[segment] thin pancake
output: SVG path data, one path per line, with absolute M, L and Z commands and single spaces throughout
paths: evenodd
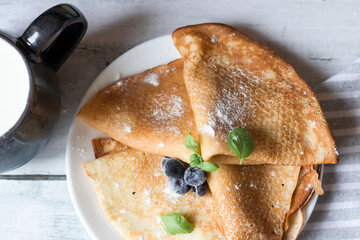
M 190 99 L 199 136 L 203 158 L 218 162 L 239 163 L 238 159 L 234 157 L 225 158 L 221 155 L 228 155 L 233 156 L 227 145 L 227 138 L 231 130 L 236 127 L 246 128 L 251 134 L 255 143 L 254 153 L 244 161 L 244 164 L 269 164 L 301 166 L 337 162 L 335 143 L 315 95 L 310 88 L 296 73 L 293 68 L 265 47 L 229 26 L 221 24 L 201 24 L 179 28 L 173 32 L 173 40 L 184 59 L 184 79 Z
M 297 238 L 299 235 L 303 226 L 304 220 L 303 214 L 301 209 L 298 209 L 294 214 L 290 216 L 288 220 L 289 226 L 288 230 L 286 231 L 284 235 L 283 240 L 292 240 L 297 239 Z
M 166 65 L 162 65 L 139 74 L 134 75 L 118 82 L 100 91 L 88 102 L 82 108 L 76 116 L 91 126 L 111 137 L 128 146 L 150 153 L 173 156 L 187 161 L 191 153 L 183 144 L 186 136 L 190 131 L 196 138 L 196 132 L 192 110 L 190 106 L 189 100 L 183 79 L 183 63 L 181 58 Z
M 211 174 L 208 181 L 212 192 L 213 201 L 209 207 L 213 209 L 211 219 L 216 219 L 223 232 L 227 239 L 262 239 L 281 239 L 284 233 L 283 226 L 286 214 L 290 208 L 292 194 L 296 185 L 298 172 L 300 167 L 281 167 L 268 165 L 248 166 L 234 166 L 220 165 L 220 169 L 216 172 Z M 112 154 L 125 148 L 123 145 L 111 139 L 93 139 L 94 151 L 104 154 Z M 152 157 L 153 155 L 147 154 L 148 161 L 153 161 Z M 298 224 L 302 225 L 302 218 Z M 153 167 L 160 169 L 158 165 Z M 187 197 L 189 193 L 182 196 Z M 198 208 L 195 204 L 193 208 Z M 208 201 L 206 197 L 204 201 Z M 296 227 L 296 231 L 300 230 Z
M 282 239 L 284 234 L 284 222 L 290 207 L 292 197 L 298 178 L 300 167 L 264 165 L 248 166 L 220 165 L 220 168 L 215 172 L 210 174 L 208 181 L 214 200 L 219 211 L 219 220 L 226 230 L 225 234 L 228 240 L 243 239 Z
M 98 138 L 92 140 L 92 144 L 94 152 L 95 158 L 99 158 L 105 155 L 116 152 L 122 151 L 129 148 L 125 145 L 121 144 L 121 143 L 110 138 Z
M 318 166 L 306 166 L 301 168 L 299 175 L 298 182 L 295 190 L 292 196 L 291 205 L 285 219 L 284 226 L 285 234 L 283 238 L 285 240 L 289 240 L 296 239 L 300 232 L 302 228 L 303 224 L 303 218 L 302 209 L 308 202 L 312 196 L 314 192 L 312 178 L 313 174 L 318 170 Z M 99 158 L 105 155 L 121 151 L 128 148 L 128 147 L 116 141 L 109 138 L 99 138 L 92 141 L 95 157 Z
M 184 235 L 188 239 L 200 240 L 201 239 L 224 239 L 220 227 L 216 224 L 214 213 L 215 206 L 210 193 L 200 199 L 191 191 L 184 195 L 178 195 L 173 193 L 168 189 L 167 184 L 168 180 L 161 171 L 160 165 L 162 158 L 161 156 L 144 153 L 130 148 L 125 149 L 119 144 L 112 144 L 111 146 L 122 151 L 112 151 L 109 146 L 106 150 L 97 148 L 95 152 L 107 153 L 111 153 L 100 158 L 89 162 L 84 162 L 84 166 L 88 175 L 94 180 L 95 189 L 102 208 L 105 215 L 112 225 L 124 239 L 184 239 Z M 163 228 L 159 216 L 174 211 L 180 213 L 194 226 L 194 230 L 191 234 L 171 236 L 167 234 Z M 99 147 L 109 144 L 104 141 L 103 144 L 94 144 L 94 146 Z
M 296 188 L 293 194 L 291 202 L 291 206 L 286 216 L 284 227 L 285 233 L 284 240 L 292 239 L 296 239 L 298 235 L 299 235 L 303 225 L 303 218 L 302 209 L 309 201 L 314 193 L 316 191 L 319 195 L 323 195 L 323 190 L 321 187 L 321 183 L 319 179 L 319 174 L 320 170 L 319 166 L 315 165 L 316 166 L 305 166 L 301 168 Z

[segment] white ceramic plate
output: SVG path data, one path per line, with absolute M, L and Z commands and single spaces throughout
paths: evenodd
M 91 139 L 99 137 L 104 137 L 105 135 L 89 126 L 78 119 L 75 118 L 70 129 L 66 152 L 66 172 L 69 191 L 76 212 L 85 228 L 92 239 L 121 239 L 117 233 L 106 219 L 102 212 L 93 186 L 93 182 L 87 175 L 82 164 L 85 161 L 93 160 L 94 156 L 91 144 Z M 145 71 L 145 70 L 159 65 L 164 64 L 181 57 L 174 45 L 170 35 L 156 38 L 139 45 L 128 51 L 119 57 L 113 62 L 99 75 L 88 89 L 79 106 L 78 110 L 93 96 L 100 90 L 121 78 L 128 76 Z M 309 202 L 304 210 L 305 224 L 314 208 L 317 199 L 317 196 L 315 193 L 314 196 Z

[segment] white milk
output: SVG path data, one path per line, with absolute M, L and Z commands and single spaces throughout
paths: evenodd
M 0 137 L 15 125 L 25 108 L 29 93 L 29 77 L 27 68 L 19 52 L 7 42 L 0 38 Z

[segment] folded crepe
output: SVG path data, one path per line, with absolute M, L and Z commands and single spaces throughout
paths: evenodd
M 244 166 L 222 165 L 217 171 L 210 174 L 208 181 L 213 197 L 219 212 L 219 218 L 223 226 L 225 230 L 226 239 L 282 239 L 284 232 L 284 221 L 289 210 L 293 193 L 297 183 L 300 167 L 264 165 Z
M 184 139 L 189 132 L 194 134 L 199 133 L 199 140 L 203 157 L 217 163 L 238 164 L 239 160 L 230 151 L 227 145 L 227 136 L 234 127 L 242 127 L 249 131 L 255 142 L 254 153 L 243 162 L 243 164 L 269 164 L 302 166 L 326 163 L 336 163 L 337 158 L 334 140 L 319 105 L 315 95 L 302 79 L 298 77 L 294 70 L 280 58 L 263 46 L 228 26 L 219 24 L 205 24 L 181 28 L 172 33 L 175 45 L 183 56 L 184 62 L 180 59 L 127 78 L 104 89 L 94 96 L 78 113 L 78 117 L 90 125 L 124 144 L 149 153 L 168 155 L 187 161 L 191 152 L 183 146 Z
M 196 196 L 192 191 L 182 195 L 174 194 L 168 187 L 168 179 L 162 172 L 160 165 L 163 157 L 158 155 L 150 154 L 126 147 L 118 142 L 107 139 L 93 140 L 94 152 L 101 158 L 83 164 L 89 177 L 93 179 L 96 192 L 102 209 L 106 217 L 119 234 L 125 239 L 183 239 L 184 235 L 168 235 L 161 224 L 160 215 L 164 215 L 170 212 L 177 212 L 183 215 L 194 227 L 194 231 L 190 234 L 186 234 L 186 239 L 192 239 L 196 240 L 207 239 L 223 239 L 222 230 L 216 221 L 216 217 L 215 213 L 216 207 L 210 193 L 201 198 Z
M 173 32 L 173 40 L 175 45 L 184 59 L 184 79 L 190 100 L 198 133 L 203 157 L 216 162 L 223 162 L 225 158 L 221 155 L 233 156 L 227 144 L 227 138 L 232 129 L 236 127 L 245 128 L 251 135 L 254 140 L 255 148 L 251 156 L 246 159 L 242 164 L 269 164 L 302 166 L 327 163 L 337 163 L 337 157 L 334 139 L 323 114 L 316 96 L 310 88 L 296 73 L 293 68 L 270 50 L 229 26 L 221 24 L 201 24 L 179 28 Z M 228 157 L 226 163 L 239 163 L 237 157 Z
M 183 78 L 183 62 L 181 58 L 168 64 L 159 66 L 139 74 L 134 75 L 124 79 L 100 91 L 89 101 L 82 108 L 76 116 L 91 126 L 124 144 L 133 148 L 142 150 L 144 152 L 177 157 L 187 162 L 191 153 L 184 145 L 184 141 L 188 133 L 193 133 L 193 137 L 197 138 L 195 124 L 192 111 Z
M 183 195 L 174 194 L 167 187 L 167 179 L 162 172 L 160 167 L 162 156 L 140 152 L 125 146 L 111 139 L 93 139 L 94 151 L 99 159 L 83 163 L 87 173 L 94 181 L 94 185 L 104 213 L 116 230 L 126 239 L 136 239 L 141 236 L 145 239 L 156 239 L 160 237 L 164 239 L 264 239 L 295 239 L 293 238 L 284 238 L 284 223 L 291 204 L 293 193 L 297 183 L 300 167 L 284 166 L 280 167 L 268 165 L 246 166 L 239 166 L 221 165 L 219 170 L 209 175 L 208 182 L 211 192 L 202 197 L 198 197 L 191 191 Z M 194 227 L 194 232 L 190 234 L 171 236 L 166 234 L 157 215 L 163 215 L 172 211 L 176 211 L 184 215 Z M 297 226 L 289 224 L 288 231 L 299 232 L 302 225 Z
M 294 192 L 292 197 L 291 206 L 286 216 L 284 226 L 285 234 L 284 239 L 296 239 L 300 232 L 303 226 L 303 216 L 302 209 L 310 200 L 312 196 L 315 192 L 320 195 L 325 194 L 321 186 L 321 183 L 319 179 L 320 167 L 316 165 L 311 166 L 307 166 L 301 167 L 298 179 L 297 185 Z

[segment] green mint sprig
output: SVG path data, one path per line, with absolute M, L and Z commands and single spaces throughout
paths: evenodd
M 202 158 L 200 154 L 196 153 L 194 153 L 190 156 L 189 161 L 190 159 L 190 166 L 193 167 L 197 166 L 202 162 Z
M 180 234 L 190 233 L 192 232 L 194 228 L 193 227 L 182 215 L 175 212 L 172 212 L 160 217 L 163 225 L 166 232 L 171 235 Z
M 185 137 L 185 142 L 184 144 L 186 148 L 196 153 L 197 153 L 199 152 L 195 149 L 199 147 L 198 143 L 195 140 L 191 135 L 191 134 L 190 132 L 186 138 Z
M 193 167 L 200 165 L 199 167 L 203 170 L 207 172 L 215 172 L 220 167 L 216 164 L 211 162 L 205 161 L 203 159 L 199 151 L 197 150 L 199 146 L 197 142 L 195 140 L 191 135 L 191 133 L 189 133 L 186 138 L 184 144 L 186 148 L 194 152 L 190 157 L 189 159 L 190 161 L 190 166 Z
M 240 165 L 241 165 L 244 159 L 249 156 L 253 152 L 254 148 L 254 144 L 253 140 L 251 136 L 245 129 L 241 128 L 234 128 L 231 132 L 228 137 L 228 145 L 232 153 L 236 155 L 240 160 Z

